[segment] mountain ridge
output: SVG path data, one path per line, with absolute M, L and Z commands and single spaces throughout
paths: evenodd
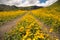
M 18 9 L 23 10 L 30 10 L 35 9 L 42 8 L 42 6 L 38 7 L 39 6 L 35 6 L 25 7 L 17 7 L 13 5 L 13 6 L 6 5 L 2 4 L 0 4 L 0 11 L 4 11 L 15 10 L 20 10 Z

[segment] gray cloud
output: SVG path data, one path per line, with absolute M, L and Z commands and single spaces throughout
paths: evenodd
M 0 0 L 0 4 L 10 5 L 10 6 L 14 5 L 18 7 L 22 7 L 31 6 L 37 5 L 38 6 L 42 6 L 46 7 L 51 5 L 57 1 L 59 0 L 47 0 L 46 3 L 40 3 L 39 0 Z

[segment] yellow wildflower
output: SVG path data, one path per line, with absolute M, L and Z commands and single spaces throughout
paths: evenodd
M 26 34 L 27 36 L 30 32 L 30 29 L 26 29 Z
M 42 32 L 40 35 L 40 38 L 44 39 L 44 34 Z
M 49 34 L 46 34 L 47 37 L 49 37 Z
M 27 38 L 27 40 L 31 40 L 31 38 Z
M 58 40 L 60 39 L 55 39 Z
M 22 27 L 18 30 L 22 32 L 23 30 L 24 32 L 24 27 Z
M 32 39 L 35 40 L 35 38 Z
M 49 32 L 53 32 L 53 31 L 52 27 L 49 31 Z

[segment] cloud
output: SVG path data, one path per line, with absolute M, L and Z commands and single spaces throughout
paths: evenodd
M 59 0 L 48 0 L 44 3 L 40 3 L 40 0 L 0 0 L 0 4 L 10 5 L 10 6 L 14 5 L 18 7 L 22 7 L 31 6 L 36 6 L 34 5 L 38 6 L 41 6 L 46 7 L 51 5 L 57 1 Z
M 38 3 L 35 5 L 40 6 L 44 6 L 45 7 L 49 6 L 58 1 L 59 0 L 49 0 L 44 3 Z

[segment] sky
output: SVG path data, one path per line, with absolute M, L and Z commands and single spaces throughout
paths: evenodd
M 34 6 L 41 6 L 46 7 L 51 5 L 57 1 L 59 0 L 0 0 L 0 4 L 11 5 L 9 6 L 15 5 L 17 7 L 21 7 Z
M 39 0 L 41 4 L 42 3 L 44 3 L 48 0 Z

